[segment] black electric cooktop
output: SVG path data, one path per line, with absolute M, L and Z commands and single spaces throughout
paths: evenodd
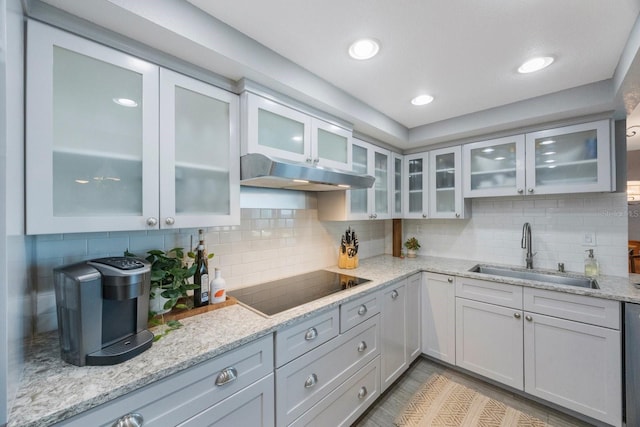
M 350 275 L 322 270 L 303 274 L 230 291 L 229 295 L 234 297 L 241 303 L 268 316 L 276 314 L 323 297 L 370 281 L 370 280 L 357 277 Z

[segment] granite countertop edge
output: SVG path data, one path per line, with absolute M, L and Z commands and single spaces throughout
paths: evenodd
M 126 362 L 111 366 L 79 367 L 65 363 L 60 359 L 57 332 L 50 332 L 36 336 L 27 355 L 23 376 L 10 413 L 8 426 L 40 427 L 54 424 L 113 400 L 155 382 L 307 318 L 335 308 L 343 304 L 422 271 L 484 280 L 627 302 L 640 303 L 640 289 L 633 285 L 640 282 L 640 274 L 628 277 L 602 276 L 597 278 L 601 289 L 589 289 L 469 272 L 472 267 L 483 262 L 426 256 L 402 259 L 381 255 L 361 260 L 357 270 L 343 270 L 331 265 L 326 270 L 350 274 L 370 279 L 368 283 L 330 295 L 270 317 L 264 317 L 240 304 L 184 319 L 182 328 L 167 335 L 145 352 Z M 151 332 L 160 333 L 162 327 L 156 327 Z

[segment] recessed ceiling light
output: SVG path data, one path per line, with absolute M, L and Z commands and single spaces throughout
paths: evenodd
M 113 102 L 114 102 L 119 105 L 132 108 L 138 106 L 137 102 L 131 99 L 125 98 L 113 98 Z
M 422 94 L 422 95 L 417 96 L 411 100 L 412 105 L 420 106 L 425 105 L 431 103 L 434 99 L 434 97 L 430 95 L 426 94 Z
M 524 63 L 518 68 L 518 72 L 523 74 L 535 72 L 543 69 L 547 67 L 552 64 L 555 58 L 547 56 L 548 57 L 539 57 L 533 58 L 529 60 Z
M 351 44 L 348 51 L 350 56 L 355 59 L 360 60 L 364 60 L 369 59 L 373 57 L 378 53 L 380 48 L 379 44 L 376 40 L 368 38 L 358 40 Z

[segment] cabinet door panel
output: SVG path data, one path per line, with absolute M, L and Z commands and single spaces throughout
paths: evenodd
M 161 132 L 160 143 L 162 148 L 160 181 L 162 191 L 160 224 L 162 228 L 196 227 L 239 224 L 239 214 L 238 123 L 238 100 L 237 96 L 186 76 L 162 69 L 161 74 Z
M 420 153 L 420 154 L 405 156 L 405 178 L 404 185 L 405 197 L 404 218 L 427 218 L 428 214 L 428 177 L 427 173 L 428 163 L 428 153 Z
M 351 132 L 343 128 L 317 119 L 312 119 L 312 125 L 313 131 L 312 145 L 314 149 L 313 157 L 315 162 L 322 166 L 331 167 L 344 170 L 351 170 Z
M 422 284 L 422 273 L 418 273 L 408 278 L 407 282 L 406 311 L 405 309 L 407 335 L 406 352 L 409 363 L 416 359 L 421 353 L 421 306 Z
M 613 425 L 621 425 L 622 392 L 621 377 L 621 340 L 620 331 L 580 323 L 532 313 L 525 313 L 529 320 L 524 322 L 525 376 L 525 392 Z
M 407 326 L 405 320 L 405 312 L 407 295 L 406 291 L 407 285 L 407 281 L 403 280 L 400 284 L 389 287 L 384 290 L 381 296 L 382 300 L 381 315 L 381 373 L 382 383 L 381 390 L 383 391 L 401 375 L 408 366 L 408 361 L 406 352 L 407 338 Z
M 94 231 L 145 229 L 147 217 L 158 217 L 158 67 L 117 51 L 34 21 L 30 21 L 27 44 L 27 142 L 26 146 L 27 172 L 27 232 L 31 234 Z
M 456 365 L 515 388 L 522 390 L 524 385 L 523 374 L 523 331 L 521 311 L 460 298 L 456 298 Z
M 425 273 L 425 279 L 422 295 L 422 352 L 430 356 L 451 364 L 455 364 L 455 286 L 454 281 L 459 279 L 451 276 L 429 273 Z
M 402 218 L 403 214 L 403 201 L 404 197 L 403 190 L 403 175 L 405 172 L 403 159 L 401 155 L 392 152 L 393 171 L 392 204 L 392 218 Z

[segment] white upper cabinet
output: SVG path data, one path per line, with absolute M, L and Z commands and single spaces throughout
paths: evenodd
M 391 213 L 391 155 L 390 151 L 360 140 L 354 140 L 352 144 L 352 171 L 359 174 L 371 175 L 375 177 L 375 182 L 372 188 L 357 189 L 342 191 L 326 191 L 317 193 L 318 203 L 318 219 L 322 221 L 335 221 L 377 219 L 391 219 Z
M 436 150 L 429 152 L 429 210 L 431 218 L 465 218 L 469 209 L 465 209 L 465 204 L 463 199 L 461 178 L 462 174 L 461 167 L 461 147 L 457 146 Z
M 570 126 L 526 134 L 526 181 L 528 194 L 551 194 L 573 192 L 589 192 L 612 191 L 610 127 L 609 119 L 601 121 Z
M 405 156 L 405 167 L 403 187 L 404 193 L 404 218 L 429 218 L 428 167 L 428 153 L 418 153 Z
M 525 144 L 524 135 L 513 136 L 468 144 L 463 145 L 463 155 L 464 171 L 463 175 L 464 197 L 480 197 L 513 195 L 524 194 L 525 182 L 524 170 L 525 166 Z
M 612 179 L 612 157 L 611 129 L 609 119 L 600 121 L 563 127 L 463 145 L 464 183 L 464 197 L 474 197 L 592 192 L 612 191 L 615 180 Z
M 160 199 L 160 220 L 162 228 L 177 227 L 196 227 L 220 225 L 231 225 L 239 223 L 239 144 L 238 125 L 239 103 L 236 95 L 183 75 L 162 68 L 160 76 L 160 145 L 162 149 L 160 157 L 160 187 L 162 191 Z
M 403 190 L 403 174 L 405 173 L 404 166 L 404 159 L 402 155 L 393 152 L 391 153 L 392 169 L 392 176 L 391 189 L 392 193 L 391 202 L 392 218 L 402 218 L 404 205 L 403 201 L 405 196 Z
M 261 153 L 268 156 L 344 170 L 351 170 L 351 131 L 318 119 L 309 115 L 276 102 L 249 92 L 244 92 L 242 96 L 243 110 L 243 121 L 242 154 L 253 153 Z
M 28 29 L 27 72 L 27 139 L 26 143 L 27 181 L 27 232 L 31 234 L 154 229 L 170 227 L 191 227 L 239 223 L 239 185 L 237 125 L 238 105 L 236 95 L 215 93 L 219 103 L 204 100 L 212 95 L 200 82 L 163 71 L 162 95 L 160 89 L 159 67 L 118 51 L 31 20 Z

